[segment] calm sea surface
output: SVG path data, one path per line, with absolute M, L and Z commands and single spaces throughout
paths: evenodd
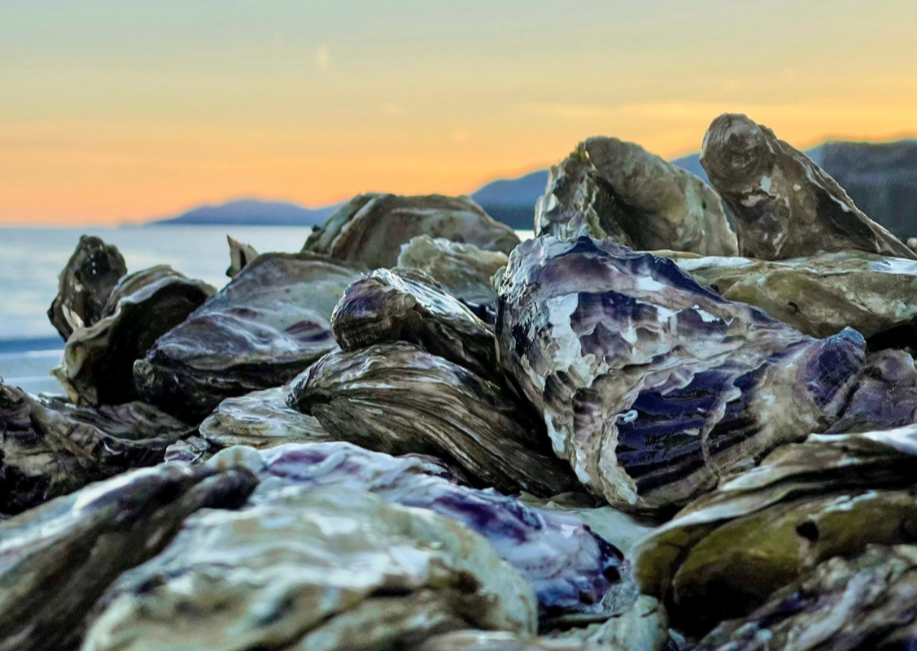
M 292 252 L 300 250 L 310 231 L 307 227 L 273 227 L 149 226 L 143 227 L 63 229 L 0 228 L 0 341 L 59 337 L 47 318 L 46 312 L 57 293 L 58 275 L 68 260 L 82 234 L 95 235 L 118 247 L 125 259 L 130 273 L 159 264 L 167 264 L 188 276 L 202 279 L 219 288 L 228 282 L 225 272 L 229 264 L 229 251 L 226 239 L 227 234 L 240 241 L 248 243 L 261 252 L 276 251 Z
M 230 263 L 226 235 L 252 245 L 260 252 L 276 251 L 293 252 L 300 250 L 311 230 L 307 227 L 166 226 L 141 227 L 56 229 L 0 228 L 0 376 L 10 383 L 34 392 L 59 390 L 55 381 L 48 377 L 48 371 L 58 364 L 63 343 L 45 314 L 57 292 L 58 275 L 68 260 L 82 234 L 96 235 L 119 248 L 131 273 L 158 264 L 167 264 L 188 276 L 202 279 L 219 288 L 229 282 L 224 272 Z M 532 237 L 531 232 L 520 231 L 519 236 L 525 239 Z

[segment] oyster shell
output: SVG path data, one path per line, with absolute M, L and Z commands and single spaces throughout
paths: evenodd
M 896 350 L 886 350 L 869 355 L 861 380 L 840 419 L 827 429 L 825 433 L 848 433 L 890 429 L 917 423 L 917 370 L 913 359 L 909 354 Z
M 144 359 L 134 363 L 134 377 L 139 393 L 146 401 L 183 418 L 200 420 L 211 412 L 223 399 L 282 385 L 323 355 L 336 348 L 328 322 L 334 307 L 347 287 L 361 276 L 359 271 L 350 265 L 311 253 L 292 254 L 268 253 L 260 256 L 219 292 L 213 296 L 183 323 L 158 340 Z
M 643 250 L 669 249 L 709 255 L 734 255 L 737 250 L 736 236 L 729 225 L 717 194 L 700 179 L 636 145 L 613 138 L 593 137 L 580 144 L 567 160 L 551 169 L 545 195 L 536 204 L 535 235 L 550 234 L 562 239 L 572 239 L 585 235 Z
M 462 523 L 488 540 L 499 556 L 520 571 L 535 591 L 541 616 L 553 618 L 573 614 L 607 616 L 625 611 L 631 606 L 636 592 L 629 575 L 622 578 L 626 569 L 621 552 L 591 531 L 579 515 L 529 506 L 491 490 L 480 490 L 457 484 L 450 470 L 434 459 L 420 456 L 395 457 L 362 449 L 347 443 L 287 444 L 257 453 L 249 447 L 236 447 L 219 452 L 209 463 L 216 468 L 244 467 L 258 475 L 262 483 L 250 501 L 255 504 L 272 500 L 277 493 L 289 491 L 291 486 L 310 490 L 319 486 L 344 486 L 371 492 L 388 502 L 429 510 Z
M 851 556 L 863 551 L 868 544 L 898 544 L 917 540 L 917 485 L 912 471 L 917 450 L 917 425 L 892 430 L 846 435 L 813 435 L 804 443 L 784 446 L 771 454 L 758 467 L 722 485 L 718 490 L 697 500 L 641 543 L 635 554 L 635 574 L 644 592 L 666 600 L 673 621 L 696 632 L 703 632 L 722 619 L 747 615 L 774 591 L 800 577 L 821 562 L 837 555 Z
M 120 404 L 138 398 L 133 381 L 133 363 L 144 357 L 157 339 L 182 322 L 217 290 L 202 281 L 189 279 L 167 266 L 159 266 L 124 276 L 110 294 L 99 320 L 91 326 L 76 329 L 66 343 L 61 366 L 52 372 L 73 401 L 97 406 L 101 404 Z
M 773 595 L 768 602 L 747 618 L 723 623 L 696 646 L 694 651 L 823 651 L 838 649 L 853 651 L 893 651 L 913 648 L 917 640 L 917 622 L 914 605 L 917 594 L 917 547 L 903 545 L 890 547 L 873 546 L 854 559 L 834 558 L 822 564 L 811 574 L 792 583 Z
M 417 236 L 426 235 L 471 244 L 486 250 L 509 253 L 520 241 L 512 229 L 495 221 L 468 196 L 451 197 L 440 195 L 416 196 L 370 193 L 357 196 L 329 217 L 323 226 L 314 230 L 307 240 L 303 250 L 330 255 L 338 259 L 362 263 L 372 269 L 396 266 L 401 246 Z
M 325 356 L 294 381 L 288 399 L 288 405 L 298 411 L 315 416 L 333 437 L 389 454 L 420 453 L 441 457 L 460 466 L 478 485 L 492 486 L 505 494 L 525 490 L 539 496 L 552 495 L 577 489 L 578 484 L 567 466 L 549 451 L 543 428 L 536 418 L 530 420 L 524 407 L 508 399 L 498 386 L 442 358 L 427 353 L 408 343 L 380 344 L 351 353 L 337 352 Z
M 286 401 L 289 387 L 278 387 L 224 400 L 217 408 L 199 427 L 199 436 L 217 450 L 237 445 L 244 445 L 256 448 L 269 448 L 288 443 L 297 443 L 327 440 L 331 438 L 316 418 L 303 414 L 288 407 Z
M 230 250 L 230 265 L 225 274 L 231 278 L 239 274 L 243 268 L 255 260 L 259 254 L 252 246 L 238 241 L 227 235 L 227 238 Z
M 349 352 L 377 343 L 404 341 L 416 344 L 421 349 L 464 367 L 482 377 L 501 383 L 503 374 L 497 374 L 496 348 L 493 331 L 455 298 L 445 292 L 430 278 L 418 270 L 404 269 L 378 269 L 369 277 L 358 281 L 349 287 L 336 307 L 331 320 L 332 331 L 342 350 Z
M 583 237 L 573 242 L 545 237 L 521 244 L 512 255 L 499 289 L 500 302 L 496 332 L 500 358 L 507 372 L 514 376 L 531 402 L 543 412 L 555 452 L 569 460 L 581 481 L 603 495 L 612 506 L 626 510 L 649 511 L 672 509 L 715 487 L 721 479 L 748 467 L 777 446 L 828 428 L 841 414 L 862 372 L 865 342 L 857 332 L 847 329 L 829 339 L 814 340 L 748 306 L 726 301 L 686 276 L 672 261 Z
M 843 251 L 781 261 L 763 261 L 737 257 L 686 257 L 682 254 L 662 252 L 658 254 L 675 259 L 676 264 L 701 284 L 711 287 L 726 299 L 759 307 L 770 315 L 811 336 L 824 337 L 840 332 L 844 327 L 854 328 L 867 338 L 898 329 L 913 331 L 913 324 L 917 316 L 917 262 L 858 251 Z
M 462 244 L 443 238 L 433 238 L 423 235 L 411 239 L 408 243 L 402 246 L 397 263 L 399 267 L 417 269 L 424 272 L 436 281 L 450 294 L 465 303 L 480 319 L 492 324 L 496 305 L 496 294 L 493 287 L 492 277 L 509 262 L 507 254 L 497 251 L 486 251 L 471 244 Z
M 92 486 L 0 523 L 0 651 L 39 651 L 70 648 L 78 641 L 85 617 L 109 585 L 123 572 L 148 560 L 168 545 L 186 517 L 200 508 L 239 507 L 253 490 L 256 480 L 249 472 L 240 469 L 218 472 L 205 468 L 193 470 L 181 464 L 168 464 L 149 469 L 138 470 Z
M 91 482 L 115 475 L 131 468 L 152 465 L 161 461 L 166 447 L 188 432 L 187 425 L 143 403 L 132 403 L 96 409 L 76 406 L 57 399 L 39 399 L 0 381 L 0 513 L 17 514 L 50 499 L 79 489 Z
M 772 130 L 738 114 L 723 114 L 714 120 L 705 135 L 700 160 L 710 180 L 734 216 L 740 255 L 759 259 L 774 260 L 814 255 L 819 252 L 858 250 L 902 258 L 917 259 L 917 255 L 888 231 L 860 211 L 844 190 L 830 176 L 803 153 L 776 137 Z
M 419 651 L 661 651 L 665 646 L 668 636 L 665 611 L 658 601 L 650 597 L 642 596 L 627 611 L 604 622 L 560 632 L 551 632 L 539 637 L 529 637 L 505 632 L 463 631 L 451 633 L 428 639 Z
M 502 561 L 484 539 L 458 523 L 428 511 L 389 504 L 368 493 L 339 486 L 281 495 L 238 512 L 218 511 L 201 512 L 187 519 L 182 531 L 160 556 L 126 574 L 108 590 L 82 648 L 86 651 L 161 649 L 180 646 L 216 650 L 267 648 L 338 649 L 394 649 L 450 630 L 476 628 L 534 634 L 536 625 L 536 602 L 530 587 L 517 572 Z
M 115 246 L 106 244 L 98 237 L 84 235 L 80 239 L 76 249 L 59 276 L 59 291 L 48 311 L 48 317 L 62 337 L 66 341 L 75 329 L 90 326 L 100 319 L 108 297 L 120 278 L 128 272 L 123 257 Z

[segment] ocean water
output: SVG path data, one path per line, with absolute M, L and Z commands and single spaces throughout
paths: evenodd
M 308 227 L 162 226 L 139 227 L 59 229 L 0 228 L 0 342 L 60 337 L 47 319 L 46 312 L 57 293 L 58 275 L 73 252 L 81 234 L 95 235 L 118 247 L 125 259 L 129 273 L 160 264 L 167 264 L 188 276 L 202 279 L 219 288 L 228 282 L 225 272 L 229 264 L 229 251 L 226 236 L 251 244 L 259 251 L 278 251 L 291 252 L 300 250 L 310 232 Z
M 229 249 L 225 236 L 250 244 L 260 252 L 276 251 L 291 252 L 299 251 L 310 233 L 310 227 L 170 226 L 144 226 L 140 227 L 63 229 L 27 228 L 0 228 L 0 379 L 33 392 L 60 392 L 57 382 L 47 374 L 60 360 L 63 342 L 47 318 L 46 312 L 57 293 L 58 275 L 72 254 L 81 234 L 95 235 L 118 247 L 125 259 L 129 273 L 159 264 L 168 264 L 189 277 L 200 278 L 220 289 L 228 282 L 225 272 L 229 264 Z M 519 231 L 520 238 L 532 238 L 532 231 Z
M 63 342 L 47 318 L 46 312 L 57 293 L 58 275 L 71 255 L 82 234 L 95 235 L 118 247 L 125 259 L 129 273 L 159 264 L 168 264 L 188 276 L 202 279 L 219 288 L 228 282 L 225 272 L 229 264 L 229 251 L 226 236 L 251 244 L 260 252 L 275 251 L 294 252 L 300 250 L 311 229 L 306 227 L 166 226 L 147 226 L 143 227 L 56 229 L 0 228 L 0 379 L 34 393 L 61 393 L 60 385 L 48 374 L 60 361 Z

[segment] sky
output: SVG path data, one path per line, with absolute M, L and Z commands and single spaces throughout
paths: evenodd
M 744 112 L 801 149 L 829 139 L 890 140 L 917 134 L 917 1 L 904 1 L 548 0 L 0 0 L 0 224 L 115 224 L 171 216 L 198 205 L 245 197 L 285 200 L 308 206 L 326 205 L 366 191 L 467 194 L 492 179 L 512 177 L 559 162 L 586 136 L 607 135 L 633 141 L 668 159 L 699 150 L 706 127 L 722 111 Z

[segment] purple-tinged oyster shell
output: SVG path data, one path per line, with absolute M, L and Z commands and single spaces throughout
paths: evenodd
M 723 114 L 713 121 L 704 138 L 700 160 L 712 184 L 723 199 L 734 218 L 740 254 L 752 258 L 775 260 L 808 256 L 821 252 L 859 250 L 902 258 L 917 259 L 917 255 L 883 227 L 873 221 L 859 209 L 836 181 L 803 153 L 776 137 L 772 130 L 740 114 Z
M 189 517 L 172 543 L 157 557 L 123 575 L 100 599 L 84 644 L 84 651 L 140 651 L 144 649 L 205 649 L 216 651 L 293 648 L 330 651 L 408 649 L 433 635 L 472 628 L 534 635 L 537 626 L 536 603 L 530 586 L 517 571 L 501 560 L 485 539 L 460 524 L 429 511 L 390 504 L 369 493 L 341 486 L 283 493 L 235 512 L 204 510 Z
M 154 468 L 139 470 L 93 485 L 0 523 L 0 651 L 38 651 L 73 648 L 79 641 L 87 615 L 110 584 L 125 571 L 144 562 L 160 553 L 178 532 L 184 519 L 199 509 L 235 508 L 243 504 L 257 483 L 256 478 L 241 468 L 218 472 L 202 467 L 193 470 L 182 464 L 165 464 Z
M 397 269 L 380 269 L 349 287 L 336 307 L 331 319 L 332 333 L 343 351 L 350 352 L 373 344 L 400 341 L 412 343 L 424 350 L 466 368 L 479 376 L 500 383 L 503 375 L 498 369 L 493 331 L 460 302 L 446 292 L 420 270 Z
M 909 354 L 898 350 L 884 350 L 869 355 L 860 381 L 840 419 L 825 431 L 826 434 L 863 432 L 892 429 L 917 423 L 917 371 L 914 360 Z
M 503 493 L 526 491 L 541 497 L 580 489 L 568 465 L 551 453 L 541 420 L 522 404 L 508 398 L 502 388 L 453 363 L 404 342 L 376 345 L 350 353 L 336 352 L 323 357 L 292 383 L 287 405 L 300 412 L 314 416 L 331 436 L 377 451 L 394 454 L 421 453 L 440 457 L 461 467 L 478 486 L 495 487 Z
M 865 356 L 864 338 L 849 328 L 826 340 L 814 340 L 746 305 L 729 302 L 700 286 L 670 260 L 583 237 L 573 242 L 546 237 L 524 243 L 514 251 L 502 280 L 496 333 L 500 357 L 506 371 L 514 376 L 531 402 L 543 412 L 555 452 L 570 462 L 581 481 L 606 498 L 613 507 L 640 511 L 671 510 L 714 488 L 720 480 L 753 465 L 775 447 L 826 429 L 840 416 L 860 376 Z
M 321 356 L 337 347 L 330 332 L 329 320 L 334 307 L 347 287 L 361 276 L 355 267 L 327 257 L 310 253 L 293 254 L 267 253 L 249 264 L 224 288 L 208 300 L 183 323 L 158 340 L 145 358 L 134 365 L 134 379 L 142 398 L 164 410 L 189 420 L 200 420 L 212 411 L 223 399 L 282 385 L 294 377 Z
M 434 459 L 420 456 L 395 457 L 362 449 L 347 443 L 289 444 L 257 452 L 247 447 L 230 448 L 216 455 L 209 463 L 217 469 L 242 465 L 258 475 L 262 483 L 250 500 L 254 504 L 270 502 L 276 493 L 295 487 L 343 486 L 371 492 L 388 502 L 430 510 L 464 524 L 488 540 L 501 558 L 520 571 L 533 588 L 538 598 L 540 615 L 553 617 L 574 614 L 608 615 L 626 610 L 636 596 L 628 577 L 622 577 L 626 568 L 621 552 L 591 531 L 576 514 L 533 507 L 489 489 L 480 490 L 457 484 L 448 469 Z

